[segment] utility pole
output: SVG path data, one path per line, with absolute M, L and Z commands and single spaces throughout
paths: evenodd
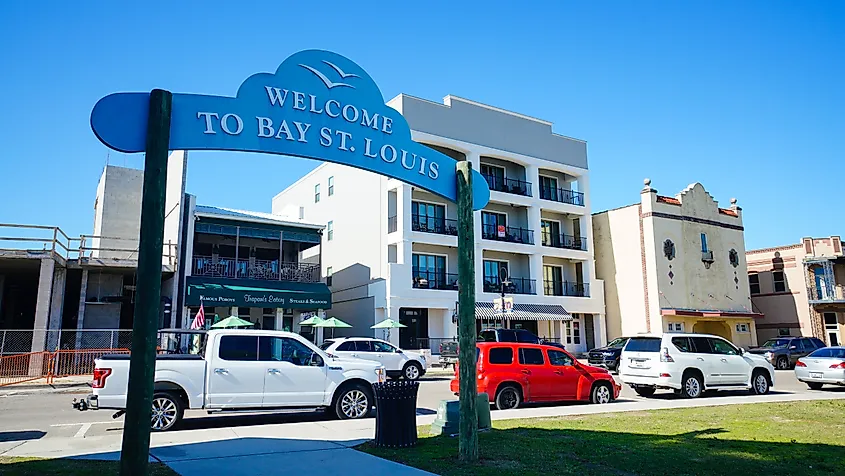
M 145 161 L 141 215 L 137 291 L 135 307 L 126 409 L 120 461 L 120 476 L 144 476 L 148 471 L 152 403 L 156 357 L 156 341 L 161 291 L 163 234 L 164 230 L 167 164 L 170 136 L 172 94 L 168 91 L 154 89 L 150 95 L 145 152 Z
M 458 286 L 459 386 L 459 412 L 460 416 L 459 437 L 459 457 L 461 461 L 474 462 L 478 461 L 478 430 L 476 364 L 475 301 L 475 280 L 474 249 L 475 245 L 472 185 L 472 163 L 466 160 L 457 162 L 457 208 L 458 230 Z

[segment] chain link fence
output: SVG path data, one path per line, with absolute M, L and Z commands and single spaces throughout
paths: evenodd
M 0 330 L 0 357 L 10 356 L 19 354 L 45 351 L 49 352 L 94 349 L 131 349 L 132 331 L 123 329 L 86 329 L 82 330 L 72 329 L 60 329 L 56 330 Z

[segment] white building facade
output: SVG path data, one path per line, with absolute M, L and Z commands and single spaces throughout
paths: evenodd
M 484 175 L 491 189 L 490 203 L 475 214 L 476 328 L 502 326 L 527 329 L 544 338 L 558 340 L 573 352 L 583 352 L 606 341 L 603 282 L 595 279 L 586 143 L 552 133 L 552 123 L 447 95 L 443 105 L 401 94 L 387 103 L 408 119 L 413 139 L 458 160 L 467 160 Z M 436 354 L 442 341 L 456 338 L 457 276 L 457 205 L 404 182 L 341 165 L 323 164 L 273 198 L 273 214 L 298 215 L 300 219 L 326 224 L 323 240 L 322 273 L 329 278 L 333 299 L 331 314 L 353 325 L 346 335 L 383 335 L 368 328 L 387 317 L 409 326 L 392 332 L 391 340 L 403 347 L 429 348 Z M 501 296 L 502 288 L 514 304 L 514 313 L 506 319 L 493 315 L 492 301 Z

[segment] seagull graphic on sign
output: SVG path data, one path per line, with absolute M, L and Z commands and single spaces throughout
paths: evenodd
M 331 81 L 328 77 L 318 70 L 308 65 L 303 64 L 299 64 L 299 66 L 304 68 L 311 72 L 321 80 L 329 90 L 336 87 L 346 87 L 353 88 L 355 87 L 347 83 L 339 82 L 335 82 Z M 330 63 L 328 63 L 333 69 L 340 74 L 342 78 L 349 77 L 357 77 L 357 75 L 344 74 L 338 67 Z

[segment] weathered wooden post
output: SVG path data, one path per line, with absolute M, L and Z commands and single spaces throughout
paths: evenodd
M 145 150 L 145 161 L 141 215 L 137 291 L 133 329 L 126 410 L 120 462 L 120 476 L 147 475 L 148 469 L 152 402 L 156 355 L 156 338 L 158 327 L 162 270 L 162 256 L 165 210 L 167 160 L 170 136 L 172 95 L 169 91 L 155 89 L 151 92 L 150 97 Z
M 459 288 L 458 292 L 459 380 L 460 419 L 459 436 L 459 457 L 462 461 L 473 462 L 478 460 L 478 435 L 476 361 L 475 297 L 474 232 L 472 177 L 472 163 L 466 160 L 457 162 L 457 208 L 458 230 L 458 276 Z

